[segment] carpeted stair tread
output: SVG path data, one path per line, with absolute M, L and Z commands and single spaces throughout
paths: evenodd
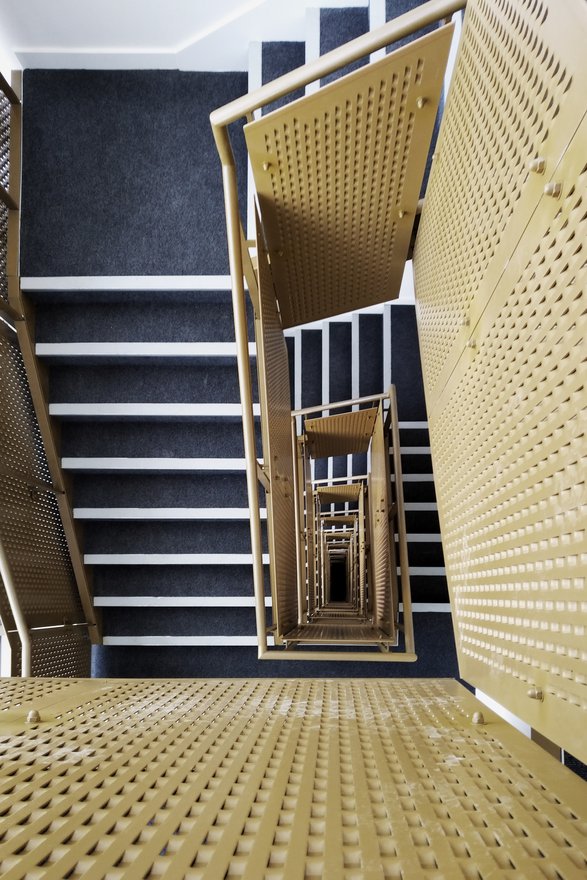
M 255 609 L 251 607 L 184 608 L 168 607 L 120 608 L 102 608 L 103 631 L 105 636 L 190 636 L 225 636 L 252 635 L 255 627 Z M 269 625 L 270 609 L 266 612 Z
M 247 507 L 246 479 L 244 474 L 221 473 L 217 474 L 200 474 L 160 474 L 152 475 L 128 474 L 81 475 L 76 478 L 74 485 L 74 507 L 143 507 L 149 505 L 159 507 Z
M 349 7 L 345 8 L 325 8 L 320 10 L 320 54 L 322 55 L 369 31 L 369 11 L 367 7 Z M 353 62 L 341 70 L 322 78 L 320 85 L 324 85 L 364 65 L 369 58 Z
M 147 521 L 143 522 L 131 521 L 96 521 L 87 532 L 84 549 L 86 554 L 126 554 L 133 553 L 192 554 L 229 552 L 234 553 L 250 553 L 250 530 L 248 521 L 224 521 L 220 527 L 218 522 Z
M 253 596 L 252 570 L 250 565 L 219 566 L 215 565 L 200 565 L 196 566 L 174 565 L 161 566 L 137 565 L 124 567 L 116 566 L 101 566 L 95 568 L 93 580 L 94 594 L 101 597 L 166 596 L 164 597 L 203 596 L 231 597 L 238 596 Z M 265 566 L 265 593 L 270 595 L 269 568 Z
M 185 366 L 171 365 L 161 361 L 155 364 L 150 360 L 144 365 L 127 365 L 122 373 L 115 365 L 97 366 L 79 366 L 73 369 L 56 365 L 50 372 L 50 402 L 55 403 L 79 402 L 84 403 L 236 403 L 240 400 L 236 365 L 219 365 L 212 368 L 191 363 Z M 253 392 L 256 398 L 256 386 Z
M 144 301 L 133 303 L 44 303 L 36 308 L 36 340 L 41 343 L 80 342 L 233 342 L 235 337 L 232 304 L 229 300 L 205 301 L 194 300 L 183 303 L 169 303 L 153 302 L 147 296 Z M 252 316 L 250 312 L 249 328 L 250 340 L 254 339 Z
M 92 424 L 85 422 L 64 421 L 61 430 L 61 452 L 63 457 L 185 457 L 212 458 L 220 456 L 228 458 L 242 458 L 244 454 L 241 422 L 227 421 L 221 425 L 217 422 L 203 420 L 198 422 L 174 424 L 172 428 L 166 423 L 151 423 L 147 429 L 142 423 L 122 423 Z M 261 428 L 257 425 L 259 443 Z
M 269 82 L 305 64 L 305 46 L 304 42 L 288 41 L 267 41 L 262 44 L 262 84 Z M 288 95 L 273 102 L 263 109 L 263 114 L 270 112 L 304 95 L 304 90 L 300 89 Z

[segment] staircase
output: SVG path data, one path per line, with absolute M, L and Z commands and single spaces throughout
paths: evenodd
M 37 355 L 47 366 L 50 411 L 60 429 L 62 465 L 73 481 L 74 514 L 81 527 L 85 560 L 93 573 L 95 604 L 102 612 L 104 645 L 94 649 L 93 672 L 101 676 L 275 676 L 274 664 L 257 662 L 246 488 L 219 165 L 207 123 L 210 110 L 247 90 L 243 74 L 156 72 L 27 71 L 24 83 L 24 132 L 22 262 L 23 287 L 35 310 Z M 400 301 L 288 332 L 293 404 L 297 407 L 379 393 L 393 381 L 397 389 L 418 663 L 393 668 L 394 676 L 457 675 L 433 481 L 413 303 L 408 280 Z M 357 35 L 369 26 L 368 8 L 309 10 L 307 44 L 267 43 L 251 46 L 250 88 L 260 84 Z M 379 664 L 296 663 L 296 675 L 389 675 Z

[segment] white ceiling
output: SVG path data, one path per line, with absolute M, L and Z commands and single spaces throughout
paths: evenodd
M 5 73 L 13 67 L 126 68 L 173 68 L 213 70 L 246 69 L 249 41 L 265 39 L 300 40 L 304 38 L 305 9 L 309 6 L 367 5 L 367 0 L 229 0 L 0 0 L 0 67 Z

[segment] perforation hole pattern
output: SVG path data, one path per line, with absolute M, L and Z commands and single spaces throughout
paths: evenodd
M 259 267 L 259 320 L 256 324 L 259 363 L 263 362 L 264 380 L 259 382 L 264 451 L 264 460 L 267 464 L 272 491 L 267 495 L 267 508 L 271 577 L 276 596 L 278 634 L 283 635 L 297 624 L 297 565 L 296 561 L 293 460 L 291 433 L 291 405 L 288 354 L 263 243 L 258 239 Z
M 449 391 L 440 415 L 431 425 L 437 492 L 443 506 L 443 545 L 459 633 L 461 655 L 525 684 L 546 680 L 545 694 L 584 712 L 587 708 L 586 593 L 587 456 L 584 345 L 587 329 L 585 294 L 587 287 L 587 165 L 577 178 L 514 285 L 496 290 L 501 306 L 491 326 L 480 334 L 479 350 Z
M 530 767 L 486 729 L 472 725 L 460 698 L 433 680 L 281 680 L 108 682 L 74 682 L 62 694 L 48 694 L 39 725 L 23 725 L 11 732 L 0 725 L 0 751 L 4 768 L 0 817 L 0 872 L 14 880 L 46 877 L 143 878 L 165 877 L 204 880 L 214 877 L 289 880 L 294 877 L 379 878 L 414 880 L 443 877 L 490 880 L 515 876 L 572 880 L 586 869 L 586 824 L 537 773 L 538 760 Z M 26 711 L 41 694 L 37 682 L 16 692 L 8 682 L 8 705 Z
M 284 328 L 376 303 L 398 294 L 433 125 L 440 83 L 437 71 L 443 69 L 450 33 L 437 32 L 426 37 L 432 42 L 405 50 L 397 60 L 392 54 L 379 63 L 365 67 L 318 92 L 250 124 L 245 130 L 253 168 L 264 230 Z M 429 99 L 424 111 L 416 110 L 416 98 L 423 94 Z M 406 209 L 402 220 L 399 209 Z
M 446 365 L 454 362 L 462 324 L 480 288 L 493 257 L 521 197 L 528 175 L 528 161 L 541 153 L 572 81 L 564 62 L 548 44 L 548 28 L 554 27 L 547 3 L 504 0 L 473 0 L 468 4 L 465 29 L 428 188 L 414 261 L 418 304 L 420 341 L 426 390 L 432 400 Z

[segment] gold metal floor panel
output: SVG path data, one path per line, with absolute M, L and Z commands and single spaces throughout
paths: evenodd
M 329 880 L 373 880 L 377 878 L 495 880 L 510 878 L 575 880 L 587 871 L 587 813 L 584 783 L 486 709 L 484 725 L 472 724 L 472 714 L 481 707 L 468 691 L 450 680 L 239 680 L 63 681 L 47 680 L 3 681 L 0 690 L 0 750 L 2 754 L 0 829 L 0 874 L 3 880 L 69 878 L 124 880 L 151 878 L 200 880 L 320 877 Z M 34 707 L 41 713 L 40 724 L 25 723 L 26 714 Z
M 326 619 L 321 619 L 311 623 L 298 626 L 286 634 L 285 639 L 289 642 L 297 641 L 306 643 L 317 642 L 324 644 L 372 644 L 382 642 L 391 642 L 390 637 L 371 624 L 358 622 L 350 623 L 342 621 L 339 616 L 336 622 Z M 357 616 L 356 609 L 353 615 Z M 342 614 L 346 613 L 343 609 Z

